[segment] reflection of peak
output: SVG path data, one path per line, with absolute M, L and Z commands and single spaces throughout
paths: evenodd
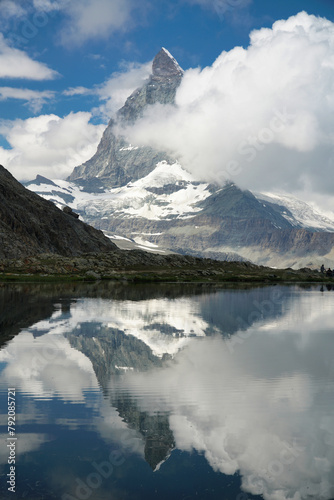
M 169 51 L 164 48 L 163 47 L 155 57 L 153 61 L 152 68 L 152 72 L 154 76 L 162 77 L 175 76 L 183 76 L 183 71 L 175 59 L 170 53 Z
M 144 450 L 145 459 L 152 469 L 154 471 L 158 470 L 163 463 L 168 459 L 175 446 L 174 436 L 169 424 L 169 415 L 163 412 L 161 413 L 157 412 L 152 415 L 139 409 L 137 403 L 121 392 L 111 396 L 111 402 L 112 406 L 116 407 L 120 416 L 127 424 L 130 428 L 139 432 L 143 437 L 145 443 Z
M 161 366 L 166 356 L 161 358 L 154 356 L 149 346 L 145 345 L 142 341 L 117 329 L 109 328 L 97 323 L 89 322 L 91 323 L 81 323 L 76 329 L 75 333 L 71 332 L 66 334 L 71 346 L 86 355 L 91 362 L 99 384 L 105 391 L 112 376 L 121 373 L 126 369 L 134 369 L 138 371 L 145 371 L 157 366 Z

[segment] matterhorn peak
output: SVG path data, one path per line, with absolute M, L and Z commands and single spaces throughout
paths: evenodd
M 163 47 L 154 58 L 152 66 L 152 70 L 153 76 L 159 77 L 178 76 L 183 76 L 183 71 L 175 59 L 168 50 Z

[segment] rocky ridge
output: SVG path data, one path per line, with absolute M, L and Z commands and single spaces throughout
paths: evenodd
M 114 250 L 116 246 L 100 231 L 77 219 L 70 210 L 66 213 L 62 211 L 53 204 L 22 186 L 4 167 L 0 166 L 0 258 L 22 258 L 32 255 L 37 255 L 44 252 L 55 253 L 65 256 L 71 256 L 86 252 L 106 252 Z
M 147 107 L 156 103 L 167 104 L 174 104 L 176 91 L 181 82 L 183 71 L 175 60 L 167 50 L 162 48 L 153 60 L 152 73 L 146 84 L 142 87 L 136 90 L 129 96 L 124 105 L 117 113 L 116 117 L 111 119 L 104 133 L 95 155 L 81 166 L 76 167 L 67 180 L 85 184 L 94 181 L 97 188 L 106 187 L 116 187 L 126 185 L 129 181 L 136 180 L 150 173 L 161 160 L 173 161 L 167 152 L 159 151 L 149 147 L 134 147 L 126 141 L 124 137 L 115 134 L 113 129 L 117 122 L 121 124 L 132 124 L 139 118 Z

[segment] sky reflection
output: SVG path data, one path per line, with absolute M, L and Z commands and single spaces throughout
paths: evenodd
M 239 292 L 224 290 L 213 294 L 179 299 L 151 299 L 136 301 L 81 298 L 66 309 L 57 308 L 49 319 L 44 319 L 25 329 L 0 351 L 1 387 L 15 386 L 23 395 L 19 412 L 20 426 L 40 422 L 40 432 L 21 432 L 20 454 L 28 454 L 57 439 L 57 435 L 44 431 L 50 423 L 73 431 L 88 429 L 93 432 L 112 449 L 116 446 L 126 453 L 147 459 L 147 440 L 142 428 L 135 425 L 136 418 L 152 422 L 160 414 L 165 434 L 172 431 L 175 449 L 203 454 L 213 470 L 228 475 L 241 474 L 243 491 L 272 500 L 332 499 L 334 495 L 334 357 L 333 326 L 334 312 L 331 292 L 321 294 L 318 290 L 281 289 L 274 302 L 272 288 Z M 117 350 L 131 352 L 138 341 L 142 347 L 136 354 L 133 365 L 111 370 L 106 380 L 100 373 L 108 363 L 115 363 L 113 338 L 118 334 Z M 230 312 L 237 309 L 243 327 L 233 332 Z M 252 312 L 262 310 L 253 304 L 267 305 L 265 310 L 249 319 Z M 2 449 L 0 463 L 6 463 L 6 454 Z M 149 366 L 146 361 L 148 351 L 152 359 Z M 64 411 L 69 405 L 77 410 Z M 164 460 L 171 460 L 167 451 Z M 4 414 L 0 423 L 5 426 Z M 210 311 L 215 311 L 210 322 Z

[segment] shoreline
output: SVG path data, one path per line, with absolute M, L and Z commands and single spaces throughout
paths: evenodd
M 113 252 L 84 254 L 77 256 L 66 257 L 55 254 L 46 254 L 18 259 L 4 259 L 0 261 L 0 282 L 81 282 L 110 281 L 132 283 L 260 283 L 268 284 L 305 283 L 334 284 L 334 277 L 328 277 L 317 270 L 306 268 L 295 270 L 291 268 L 283 269 L 275 269 L 246 262 L 236 262 L 220 261 L 180 255 L 154 255 L 138 250 L 118 250 Z

